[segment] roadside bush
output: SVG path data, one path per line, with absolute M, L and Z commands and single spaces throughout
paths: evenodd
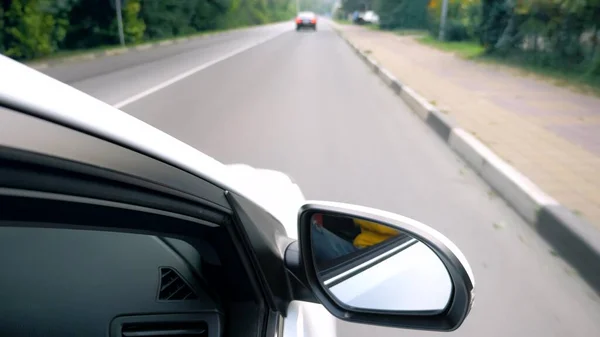
M 52 15 L 43 11 L 43 1 L 37 0 L 13 0 L 9 8 L 4 14 L 3 24 L 4 30 L 2 41 L 6 47 L 4 53 L 7 55 L 17 59 L 27 59 L 49 55 L 57 49 L 57 43 L 64 38 L 64 27 L 61 26 L 61 22 L 57 22 Z

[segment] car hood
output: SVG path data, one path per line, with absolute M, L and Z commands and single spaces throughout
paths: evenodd
M 305 202 L 305 198 L 299 186 L 294 182 L 292 178 L 283 172 L 267 169 L 263 169 L 255 168 L 245 164 L 230 164 L 226 166 L 228 175 L 231 182 L 237 189 L 280 221 L 285 228 L 288 236 L 293 239 L 297 239 L 297 226 L 298 212 L 300 208 Z

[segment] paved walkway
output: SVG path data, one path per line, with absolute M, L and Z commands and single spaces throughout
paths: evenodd
M 573 92 L 536 79 L 519 75 L 502 67 L 466 61 L 453 55 L 416 42 L 413 37 L 375 31 L 356 26 L 340 25 L 343 35 L 363 51 L 370 51 L 370 55 L 391 72 L 403 83 L 410 86 L 442 111 L 452 116 L 462 128 L 470 132 L 538 185 L 547 193 L 581 216 L 600 227 L 600 99 Z

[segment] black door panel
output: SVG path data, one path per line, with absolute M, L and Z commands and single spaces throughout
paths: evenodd
M 0 227 L 0 265 L 4 268 L 0 280 L 0 318 L 0 331 L 7 336 L 50 336 L 47 331 L 55 331 L 57 336 L 105 336 L 113 319 L 120 316 L 194 312 L 206 314 L 214 325 L 222 320 L 223 310 L 203 284 L 207 284 L 196 271 L 190 269 L 187 263 L 158 237 L 146 235 L 69 229 Z M 175 288 L 169 289 L 161 280 L 161 269 L 167 268 L 177 273 L 179 284 L 186 284 L 194 294 L 193 298 L 184 299 L 176 296 L 171 299 L 159 298 L 161 288 L 173 292 Z M 196 252 L 195 260 L 200 261 L 202 257 Z M 218 325 L 209 329 L 217 331 L 221 329 Z M 188 245 L 180 240 L 179 245 Z

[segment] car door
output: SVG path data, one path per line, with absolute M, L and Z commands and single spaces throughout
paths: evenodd
M 229 191 L 195 175 L 151 157 L 89 134 L 5 107 L 0 107 L 0 264 L 4 269 L 0 281 L 0 333 L 12 336 L 270 336 L 283 333 L 283 321 L 291 296 L 282 259 L 284 249 L 290 241 L 282 225 L 273 217 L 242 195 Z

